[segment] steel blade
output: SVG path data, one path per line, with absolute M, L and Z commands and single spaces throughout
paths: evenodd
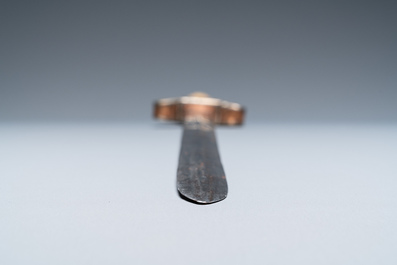
M 226 178 L 220 159 L 213 125 L 209 123 L 194 121 L 194 122 L 185 122 L 177 174 L 177 188 L 180 194 L 187 199 L 199 203 L 205 204 L 217 202 L 226 198 L 228 190 Z

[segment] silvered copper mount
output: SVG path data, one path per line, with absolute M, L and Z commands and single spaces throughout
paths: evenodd
M 181 123 L 192 120 L 199 120 L 221 125 L 240 125 L 243 123 L 245 110 L 240 104 L 209 97 L 205 94 L 199 93 L 195 93 L 188 96 L 176 98 L 167 98 L 156 101 L 154 107 L 154 117 L 158 119 L 176 121 Z

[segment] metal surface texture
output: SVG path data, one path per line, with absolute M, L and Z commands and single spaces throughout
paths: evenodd
M 220 159 L 215 136 L 214 128 L 212 124 L 198 121 L 185 122 L 177 175 L 177 188 L 180 194 L 187 199 L 199 203 L 207 204 L 216 202 L 225 199 L 227 195 L 228 189 L 226 178 Z
M 244 118 L 244 109 L 241 105 L 214 98 L 210 98 L 207 94 L 201 93 L 194 93 L 186 97 L 161 99 L 157 101 L 154 106 L 154 114 L 155 118 L 166 120 L 177 121 L 183 123 L 184 129 L 177 173 L 177 189 L 181 197 L 191 202 L 201 204 L 208 204 L 217 202 L 226 198 L 228 191 L 228 186 L 218 150 L 214 129 L 216 124 L 227 125 L 241 125 Z

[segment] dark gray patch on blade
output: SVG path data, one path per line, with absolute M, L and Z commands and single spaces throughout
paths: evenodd
M 225 199 L 228 191 L 227 183 L 224 171 L 221 163 L 216 141 L 214 130 L 212 124 L 203 124 L 197 122 L 185 124 L 177 174 L 177 188 L 181 195 L 190 201 L 203 204 L 213 203 Z

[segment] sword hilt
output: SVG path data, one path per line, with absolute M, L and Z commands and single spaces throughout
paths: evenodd
M 240 104 L 209 97 L 206 93 L 197 92 L 187 96 L 176 98 L 167 98 L 156 101 L 154 107 L 154 117 L 158 119 L 184 122 L 192 120 L 202 120 L 216 124 L 227 125 L 240 125 L 243 123 L 245 110 Z

